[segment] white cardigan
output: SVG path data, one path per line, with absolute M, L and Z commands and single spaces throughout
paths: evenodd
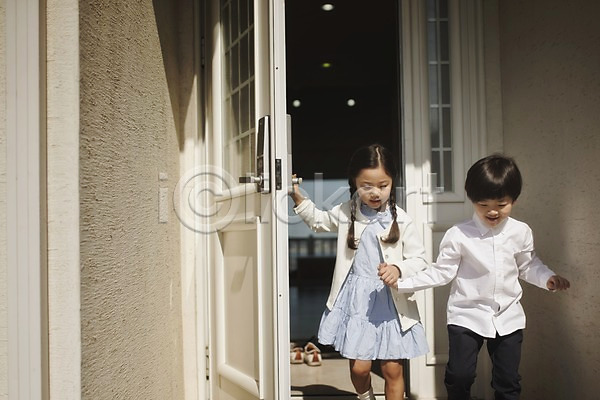
M 294 208 L 295 213 L 299 215 L 314 232 L 338 232 L 337 243 L 337 253 L 331 289 L 327 302 L 327 307 L 331 310 L 343 283 L 351 268 L 356 251 L 347 247 L 347 236 L 351 221 L 350 200 L 327 211 L 320 210 L 310 199 L 306 199 Z M 401 208 L 397 207 L 397 221 L 400 233 L 400 239 L 395 243 L 385 243 L 381 239 L 386 237 L 392 224 L 382 234 L 378 235 L 380 247 L 386 263 L 395 265 L 399 267 L 403 278 L 409 277 L 428 266 L 425 257 L 425 252 L 422 242 L 411 218 Z M 402 293 L 390 288 L 403 330 L 407 330 L 420 320 L 417 304 L 411 293 Z M 357 207 L 355 218 L 354 231 L 355 238 L 360 238 L 362 233 L 369 221 L 360 211 L 360 207 Z M 374 263 L 379 264 L 378 260 Z

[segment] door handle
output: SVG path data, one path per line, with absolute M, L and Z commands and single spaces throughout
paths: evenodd
M 252 175 L 248 176 L 239 177 L 239 183 L 243 183 L 258 184 L 262 184 L 263 178 L 260 176 L 250 176 Z
M 296 184 L 300 185 L 302 183 L 303 179 L 304 178 L 298 177 L 292 177 L 291 182 L 292 184 Z

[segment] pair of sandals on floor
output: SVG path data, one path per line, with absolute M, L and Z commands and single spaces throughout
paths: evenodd
M 308 342 L 304 347 L 297 346 L 292 348 L 290 352 L 290 360 L 291 364 L 300 364 L 305 363 L 309 366 L 320 366 L 322 363 L 322 357 L 320 349 L 312 342 Z

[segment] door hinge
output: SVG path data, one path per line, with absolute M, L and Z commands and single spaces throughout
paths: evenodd
M 206 380 L 209 381 L 210 377 L 210 363 L 209 350 L 208 346 L 205 347 L 206 363 L 205 368 Z
M 281 159 L 276 159 L 275 168 L 275 174 L 276 190 L 281 190 L 282 188 L 282 164 Z

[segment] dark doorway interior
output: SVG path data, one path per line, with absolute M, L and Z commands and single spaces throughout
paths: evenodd
M 395 156 L 395 161 L 402 172 L 400 117 L 399 5 L 396 0 L 382 0 L 370 3 L 356 0 L 317 1 L 313 0 L 286 0 L 287 109 L 292 118 L 293 171 L 305 179 L 304 189 L 310 193 L 315 184 L 312 180 L 315 173 L 323 173 L 324 183 L 331 193 L 331 185 L 345 185 L 347 165 L 351 155 L 358 147 L 377 142 L 389 148 Z M 335 235 L 316 234 L 290 226 L 290 327 L 293 344 L 302 346 L 309 341 L 315 342 L 320 319 L 330 287 L 335 257 Z M 346 395 L 353 392 L 346 364 L 324 372 L 323 368 L 337 362 L 335 351 L 319 345 L 323 351 L 323 367 L 292 366 L 292 395 Z M 381 393 L 381 380 L 373 386 Z M 322 375 L 326 385 L 316 384 Z
M 381 0 L 373 3 L 356 0 L 319 1 L 311 0 L 286 0 L 287 109 L 292 118 L 294 169 L 299 176 L 312 177 L 315 171 L 323 172 L 325 179 L 346 178 L 346 166 L 351 155 L 359 146 L 378 142 L 389 148 L 400 157 L 399 57 L 398 3 L 394 0 Z M 334 9 L 325 11 L 327 3 Z

